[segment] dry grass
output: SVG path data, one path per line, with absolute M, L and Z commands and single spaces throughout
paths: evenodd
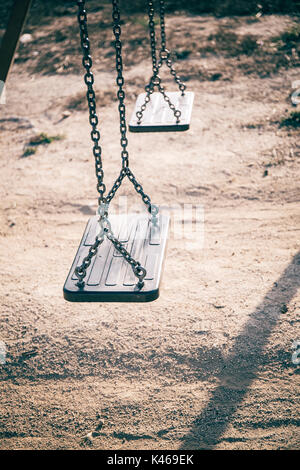
M 219 27 L 216 33 L 209 35 L 207 39 L 207 44 L 198 50 L 203 54 L 217 54 L 222 55 L 225 57 L 235 57 L 243 54 L 248 55 L 252 55 L 258 48 L 258 37 L 250 34 L 244 35 L 238 35 L 233 31 L 223 26 Z
M 87 109 L 87 104 L 86 91 L 82 92 L 79 92 L 67 99 L 65 104 L 65 108 L 69 110 L 84 111 Z M 95 90 L 97 98 L 97 102 L 99 106 L 104 107 L 109 105 L 117 100 L 115 91 L 108 89 L 106 90 Z
M 225 26 L 219 27 L 216 33 L 209 35 L 205 45 L 200 48 L 200 52 L 204 56 L 216 55 L 224 57 L 228 59 L 235 57 L 239 59 L 235 64 L 234 68 L 236 68 L 244 75 L 253 74 L 263 78 L 278 72 L 281 68 L 300 67 L 300 27 L 296 24 L 295 26 L 283 32 L 282 34 L 263 41 L 257 36 L 250 34 L 240 35 Z M 226 62 L 230 67 L 230 61 Z

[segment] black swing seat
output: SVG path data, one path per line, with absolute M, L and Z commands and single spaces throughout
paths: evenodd
M 173 112 L 170 108 L 168 104 L 164 99 L 163 95 L 159 92 L 153 92 L 151 96 L 150 100 L 146 107 L 140 124 L 138 124 L 138 119 L 136 115 L 145 101 L 146 93 L 143 93 L 139 95 L 136 101 L 135 108 L 129 123 L 129 130 L 133 132 L 153 132 L 176 131 L 183 131 L 189 129 L 193 104 L 194 96 L 194 92 L 187 92 L 183 95 L 179 92 L 166 92 L 167 95 L 176 109 L 181 111 L 180 121 L 178 124 Z
M 114 235 L 119 239 L 127 250 L 135 260 L 140 262 L 147 272 L 142 289 L 137 287 L 138 278 L 134 275 L 131 265 L 127 262 L 106 237 L 103 243 L 99 247 L 87 271 L 84 288 L 76 285 L 78 280 L 74 273 L 75 268 L 81 265 L 83 259 L 87 254 L 99 231 L 98 216 L 90 217 L 78 250 L 64 286 L 63 293 L 66 300 L 74 302 L 142 302 L 152 301 L 159 297 L 159 289 L 168 232 L 169 218 L 168 214 L 158 214 L 155 224 L 149 217 L 146 212 L 145 214 L 114 215 L 109 217 Z

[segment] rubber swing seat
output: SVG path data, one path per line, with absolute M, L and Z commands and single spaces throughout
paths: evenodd
M 134 274 L 131 267 L 106 237 L 100 246 L 87 271 L 84 288 L 76 285 L 78 280 L 74 273 L 75 268 L 81 265 L 83 259 L 87 254 L 99 231 L 98 216 L 89 219 L 79 247 L 63 289 L 64 299 L 73 302 L 145 302 L 152 301 L 158 298 L 169 225 L 169 214 L 158 214 L 156 225 L 151 221 L 147 214 L 130 214 L 128 215 L 113 215 L 109 217 L 114 233 L 134 259 L 140 262 L 147 272 L 144 281 L 144 286 L 140 289 L 136 288 L 137 278 Z
M 129 130 L 132 132 L 160 132 L 181 131 L 188 130 L 190 125 L 194 96 L 194 92 L 187 92 L 183 95 L 179 92 L 166 92 L 167 95 L 176 109 L 181 111 L 180 122 L 176 124 L 176 118 L 173 112 L 169 107 L 168 103 L 164 99 L 163 95 L 159 92 L 153 92 L 151 96 L 150 100 L 146 107 L 139 125 L 136 114 L 141 108 L 145 100 L 146 93 L 139 94 L 135 104 L 135 108 L 132 114 L 129 124 Z

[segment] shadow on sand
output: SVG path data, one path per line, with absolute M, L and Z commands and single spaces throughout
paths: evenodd
M 225 360 L 224 367 L 217 377 L 220 383 L 214 392 L 200 415 L 194 419 L 191 430 L 182 438 L 181 449 L 211 449 L 215 447 L 246 394 L 256 376 L 258 368 L 263 364 L 261 359 L 263 351 L 274 328 L 281 314 L 284 313 L 285 307 L 295 295 L 300 284 L 300 251 L 294 257 L 281 276 L 267 293 L 262 301 L 250 315 L 240 335 L 236 337 L 234 344 L 229 355 Z M 253 323 L 259 326 L 253 335 Z M 207 417 L 217 418 L 211 420 Z

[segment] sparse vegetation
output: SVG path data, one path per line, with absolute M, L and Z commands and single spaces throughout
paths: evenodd
M 187 49 L 182 49 L 180 50 L 175 50 L 174 53 L 175 57 L 179 60 L 183 60 L 190 56 L 190 53 L 191 55 L 192 51 Z
M 279 167 L 284 165 L 288 163 L 295 163 L 298 158 L 300 154 L 298 149 L 300 148 L 296 145 L 290 147 L 285 145 L 279 147 L 275 147 L 263 155 L 265 158 L 262 163 L 262 166 L 266 169 L 274 167 Z
M 291 128 L 296 128 L 300 127 L 300 111 L 292 111 L 286 116 L 281 118 L 277 117 L 269 118 L 264 119 L 257 122 L 253 122 L 242 125 L 242 128 L 251 130 L 252 129 L 262 129 L 266 130 L 269 126 L 279 126 L 280 128 L 284 127 Z
M 255 21 L 257 15 L 275 13 L 299 13 L 299 4 L 298 0 L 272 0 L 274 1 L 266 0 L 241 0 L 237 2 L 233 0 L 215 0 L 211 3 L 204 0 L 190 0 L 186 2 L 182 2 L 182 0 L 168 0 L 166 3 L 166 8 L 168 12 L 173 12 L 177 10 L 186 11 L 195 14 L 209 13 L 218 16 L 245 15 L 253 15 L 253 21 Z M 75 15 L 77 8 L 75 2 L 71 0 L 35 0 L 32 5 L 28 21 L 30 26 L 35 25 L 47 24 L 50 17 L 57 17 Z M 125 0 L 121 0 L 121 7 L 123 12 L 128 14 L 139 13 L 144 13 L 145 9 L 145 0 L 132 0 L 129 2 Z M 2 0 L 0 6 L 0 28 L 4 28 L 7 23 L 13 0 Z M 103 0 L 100 5 L 98 0 L 89 0 L 88 5 L 88 11 L 91 13 L 98 12 L 105 9 L 110 4 L 109 0 Z
M 167 0 L 166 5 L 168 13 L 178 10 L 182 10 L 191 14 L 210 13 L 220 16 L 229 15 L 220 21 L 221 26 L 214 31 L 205 33 L 203 28 L 189 31 L 182 35 L 176 34 L 176 26 L 167 20 L 168 41 L 174 60 L 181 61 L 189 60 L 189 67 L 182 66 L 182 71 L 178 70 L 185 80 L 196 78 L 201 80 L 230 79 L 238 74 L 243 75 L 254 75 L 264 78 L 276 73 L 282 69 L 300 66 L 300 47 L 299 43 L 300 27 L 296 22 L 280 34 L 265 38 L 258 34 L 253 34 L 246 31 L 240 32 L 235 29 L 242 26 L 262 22 L 263 15 L 273 12 L 296 12 L 296 1 L 280 2 L 261 1 L 259 6 L 254 0 L 249 2 L 217 1 L 208 4 L 204 1 L 192 0 L 184 4 L 178 0 Z M 81 53 L 78 28 L 76 20 L 76 5 L 72 2 L 45 0 L 45 2 L 34 2 L 26 32 L 32 33 L 33 41 L 29 44 L 20 44 L 16 62 L 25 63 L 29 73 L 58 74 L 82 73 Z M 132 66 L 150 57 L 149 39 L 147 30 L 148 24 L 144 0 L 136 0 L 129 2 L 121 0 L 122 11 L 124 66 Z M 111 26 L 111 3 L 105 0 L 101 5 L 95 0 L 90 0 L 87 5 L 89 16 L 89 29 L 95 69 L 101 60 L 101 67 L 109 71 L 114 70 L 114 53 Z M 205 57 L 219 56 L 225 59 L 222 65 L 222 70 L 196 70 L 192 61 L 198 56 Z M 45 30 L 44 34 L 35 35 L 38 14 L 40 25 L 46 19 L 48 23 L 56 21 L 55 28 Z M 65 15 L 65 22 L 59 17 Z M 105 103 L 108 97 L 103 97 Z M 235 15 L 249 15 L 244 17 Z
M 26 157 L 27 157 L 32 155 L 36 153 L 37 149 L 33 147 L 27 147 L 24 151 L 23 155 L 21 156 Z
M 205 55 L 216 54 L 229 59 L 234 57 L 239 56 L 239 60 L 235 67 L 245 75 L 254 74 L 263 78 L 277 72 L 282 68 L 296 67 L 300 65 L 300 27 L 295 25 L 281 34 L 261 42 L 257 36 L 250 34 L 240 35 L 225 26 L 219 27 L 217 32 L 208 36 L 206 44 L 200 48 L 200 52 Z
M 288 117 L 284 117 L 280 122 L 280 127 L 299 128 L 300 126 L 300 112 L 298 111 L 294 111 L 290 113 Z
M 45 133 L 39 133 L 30 138 L 30 139 L 24 147 L 24 151 L 22 155 L 22 157 L 28 157 L 36 153 L 37 151 L 37 147 L 40 145 L 48 145 L 55 141 L 63 140 L 64 136 L 62 135 L 58 135 L 50 136 Z
M 68 98 L 65 105 L 66 109 L 73 110 L 82 111 L 87 109 L 87 103 L 86 92 L 82 91 L 77 93 L 77 94 Z M 117 100 L 116 92 L 111 90 L 96 90 L 95 92 L 97 97 L 97 101 L 101 107 L 109 105 L 113 102 Z
M 210 35 L 207 39 L 209 44 L 200 49 L 201 52 L 219 54 L 223 55 L 227 57 L 234 57 L 243 54 L 247 55 L 251 55 L 258 49 L 257 37 L 251 34 L 241 35 L 236 34 L 235 32 L 224 27 L 220 27 L 215 34 Z
M 190 0 L 187 2 L 182 2 L 182 0 L 169 0 L 166 4 L 168 11 L 185 10 L 195 14 L 207 13 L 211 13 L 218 16 L 233 15 L 243 15 L 277 13 L 289 13 L 299 11 L 299 6 L 296 0 L 285 0 L 284 2 L 279 0 L 272 1 L 268 0 L 261 0 L 258 2 L 255 0 L 241 0 L 237 2 L 233 0 L 215 0 L 212 2 L 208 2 L 204 0 Z M 144 11 L 144 0 L 133 0 L 129 2 L 124 0 L 121 3 L 123 9 L 130 13 L 140 12 Z
M 62 140 L 64 137 L 61 135 L 49 136 L 45 133 L 41 133 L 37 134 L 30 139 L 28 143 L 29 146 L 33 146 L 44 145 L 52 143 L 54 141 Z
M 274 148 L 271 154 L 271 159 L 266 163 L 264 162 L 263 164 L 265 168 L 267 168 L 279 166 L 284 165 L 286 160 L 285 157 L 285 151 L 281 149 L 276 150 Z
M 299 53 L 300 53 L 300 25 L 295 25 L 289 29 L 285 31 L 280 35 L 276 37 L 273 38 L 273 41 L 278 51 L 283 51 L 291 53 L 293 50 Z
M 143 28 L 147 30 L 149 21 L 148 15 L 144 15 L 136 14 L 132 19 L 133 24 L 141 25 Z M 158 25 L 159 21 L 156 17 L 154 20 L 154 24 L 157 25 Z M 146 9 L 144 8 L 142 11 L 143 11 Z

